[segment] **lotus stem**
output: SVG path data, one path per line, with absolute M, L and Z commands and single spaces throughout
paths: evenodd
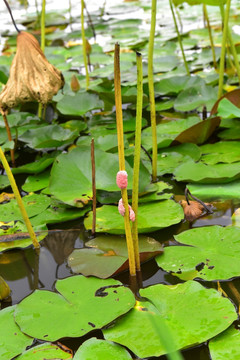
M 120 171 L 125 171 L 124 143 L 123 130 L 122 107 L 121 89 L 120 66 L 120 58 L 119 56 L 120 48 L 119 44 L 115 44 L 114 61 L 114 77 L 115 95 L 116 117 L 117 128 L 118 146 L 119 168 Z M 124 219 L 125 231 L 128 251 L 129 263 L 129 270 L 131 276 L 136 276 L 136 267 L 135 260 L 134 247 L 132 238 L 130 222 L 129 217 L 128 196 L 127 192 L 127 188 L 122 188 L 121 192 L 123 203 L 125 210 Z
M 204 3 L 203 5 L 203 9 L 204 15 L 207 25 L 209 36 L 211 48 L 212 52 L 214 68 L 217 69 L 217 65 L 216 58 L 215 49 L 213 40 L 212 31 L 211 27 L 207 10 L 207 7 Z
M 155 182 L 157 179 L 157 136 L 156 121 L 155 98 L 154 90 L 153 69 L 153 61 L 154 39 L 155 35 L 156 15 L 156 0 L 152 0 L 151 17 L 151 25 L 148 49 L 148 86 L 149 90 L 150 112 L 151 119 L 152 139 L 152 180 Z
M 172 0 L 169 0 L 170 8 L 171 10 L 174 23 L 177 34 L 179 45 L 181 49 L 183 59 L 185 67 L 188 76 L 189 75 L 190 77 L 190 73 L 189 69 L 185 55 L 183 46 L 181 36 L 179 31 L 177 22 L 175 14 L 173 7 Z
M 92 235 L 94 235 L 96 230 L 96 183 L 95 160 L 95 155 L 94 144 L 94 140 L 92 137 L 91 144 L 91 155 L 92 173 L 92 194 L 93 192 L 92 201 L 93 201 L 92 206 L 93 215 L 92 226 Z
M 39 243 L 34 232 L 30 221 L 25 208 L 20 194 L 14 178 L 8 163 L 4 154 L 0 146 L 0 159 L 8 177 L 10 183 L 17 202 L 22 215 L 23 219 L 28 231 L 30 237 L 35 248 L 40 248 Z
M 41 49 L 43 52 L 44 54 L 45 48 L 45 16 L 46 0 L 42 0 L 41 20 Z M 42 116 L 42 105 L 43 104 L 39 103 L 38 110 L 38 115 L 40 119 Z
M 6 129 L 9 142 L 10 141 L 12 141 L 11 131 L 9 126 L 6 114 L 4 111 L 1 111 Z M 14 149 L 10 149 L 11 160 L 12 162 L 12 166 L 15 167 L 15 158 Z
M 136 266 L 136 270 L 139 271 L 141 270 L 140 265 L 139 246 L 138 239 L 138 231 L 137 220 L 138 206 L 139 184 L 139 171 L 140 163 L 141 141 L 142 115 L 143 90 L 143 83 L 142 60 L 142 55 L 138 52 L 136 53 L 137 67 L 137 107 L 136 116 L 135 139 L 134 161 L 133 178 L 132 201 L 132 207 L 135 214 L 135 220 L 132 225 L 132 233 L 134 248 Z
M 84 63 L 86 75 L 86 90 L 88 89 L 89 85 L 89 80 L 88 63 L 87 59 L 86 42 L 84 26 L 84 0 L 81 0 L 81 23 L 82 39 L 83 53 Z
M 225 59 L 225 47 L 227 40 L 228 30 L 228 26 L 229 16 L 230 10 L 231 0 L 227 0 L 227 2 L 224 16 L 223 27 L 223 32 L 221 48 L 220 66 L 219 71 L 219 82 L 218 95 L 218 99 L 222 96 L 223 90 L 224 71 Z M 223 9 L 223 7 L 221 11 L 222 13 Z

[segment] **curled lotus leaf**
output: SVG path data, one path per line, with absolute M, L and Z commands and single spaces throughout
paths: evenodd
M 45 104 L 49 102 L 52 98 L 64 84 L 64 80 L 61 72 L 49 63 L 41 49 L 37 40 L 34 36 L 26 32 L 22 31 L 17 35 L 17 51 L 12 63 L 10 70 L 10 76 L 6 85 L 0 95 L 0 107 L 2 111 L 16 106 L 21 103 L 35 101 Z

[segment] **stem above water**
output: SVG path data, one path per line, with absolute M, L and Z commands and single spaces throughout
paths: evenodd
M 86 75 L 86 90 L 88 89 L 89 85 L 89 79 L 88 64 L 87 57 L 86 46 L 86 42 L 84 26 L 84 0 L 81 0 L 81 25 L 82 39 L 83 53 L 84 63 Z

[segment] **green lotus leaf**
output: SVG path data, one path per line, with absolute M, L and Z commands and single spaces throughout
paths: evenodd
M 238 264 L 238 259 L 240 252 L 240 229 L 233 226 L 229 227 L 212 226 L 208 227 L 204 227 L 191 229 L 175 236 L 176 240 L 186 246 L 175 246 L 165 247 L 163 255 L 156 258 L 157 264 L 166 271 L 170 272 L 182 279 L 187 279 L 200 278 L 208 281 L 217 280 L 224 280 L 239 276 L 240 276 L 240 270 Z
M 78 93 L 73 96 L 69 95 L 64 95 L 64 96 L 57 104 L 57 108 L 62 114 L 67 115 L 77 116 L 81 116 L 88 112 L 89 111 L 96 109 L 100 109 L 104 106 L 103 102 L 99 99 L 98 95 L 89 93 L 87 92 L 83 92 L 85 93 Z
M 0 189 L 3 189 L 11 185 L 10 184 L 8 177 L 5 175 L 0 175 Z
M 217 111 L 219 116 L 226 119 L 237 118 L 239 118 L 240 116 L 240 109 L 229 100 L 226 98 L 224 98 L 219 102 Z
M 13 168 L 12 170 L 13 174 L 27 173 L 32 174 L 36 174 L 40 173 L 50 166 L 54 161 L 55 157 L 60 153 L 57 151 L 50 154 L 46 154 L 39 158 L 36 158 L 34 162 L 23 165 L 17 168 Z
M 86 276 L 93 275 L 102 278 L 107 278 L 114 274 L 115 274 L 128 268 L 128 251 L 125 237 L 115 236 L 100 236 L 88 242 L 85 245 L 90 248 L 75 249 L 68 258 L 68 264 L 74 273 L 81 273 Z M 162 245 L 151 237 L 139 236 L 139 250 L 141 263 L 160 253 L 163 251 Z
M 119 282 L 112 279 L 106 280 L 98 279 L 93 277 L 87 278 L 83 276 L 74 276 L 64 279 L 58 280 L 55 286 L 58 293 L 45 290 L 37 290 L 20 302 L 17 306 L 15 312 L 15 320 L 22 331 L 27 334 L 39 339 L 53 341 L 65 337 L 79 337 L 93 330 L 101 328 L 128 311 L 135 305 L 135 299 L 133 293 Z
M 45 172 L 31 176 L 28 176 L 23 186 L 22 187 L 23 190 L 27 192 L 33 192 L 41 190 L 49 186 L 50 171 L 45 171 Z
M 237 314 L 233 305 L 227 298 L 223 298 L 219 292 L 214 289 L 206 289 L 196 281 L 189 281 L 182 284 L 172 285 L 165 285 L 159 284 L 140 290 L 140 295 L 147 299 L 146 301 L 138 302 L 132 310 L 122 318 L 118 319 L 113 327 L 103 330 L 105 339 L 116 342 L 125 346 L 135 353 L 138 357 L 143 358 L 162 355 L 166 353 L 165 348 L 161 342 L 161 338 L 156 330 L 155 324 L 161 325 L 163 322 L 171 334 L 175 344 L 175 350 L 184 348 L 202 343 L 223 331 L 237 318 Z
M 239 178 L 240 176 L 240 162 L 236 162 L 231 164 L 217 164 L 209 165 L 205 164 L 201 161 L 196 163 L 190 160 L 178 166 L 174 171 L 174 175 L 177 181 L 183 181 L 187 182 L 187 181 L 199 183 L 206 183 L 204 184 L 213 183 L 227 183 Z
M 93 358 L 99 360 L 128 360 L 132 359 L 132 358 L 126 349 L 112 342 L 98 339 L 94 338 L 91 338 L 83 343 L 80 347 L 75 354 L 74 359 L 75 360 L 87 360 Z
M 157 230 L 179 223 L 183 218 L 183 211 L 181 206 L 172 200 L 165 200 L 161 201 L 140 204 L 138 208 L 138 229 L 139 233 L 143 233 Z M 124 221 L 123 217 L 119 214 L 117 206 L 109 205 L 105 205 L 97 209 L 96 214 L 96 232 L 106 232 L 114 234 L 124 234 L 125 230 L 124 225 Z M 90 212 L 84 220 L 84 224 L 87 230 L 90 230 L 92 226 L 92 212 Z
M 222 141 L 212 144 L 206 144 L 200 147 L 202 153 L 201 160 L 203 162 L 207 164 L 227 163 L 231 163 L 235 162 L 240 161 L 240 149 L 239 142 L 235 141 Z
M 217 199 L 221 200 L 232 199 L 239 199 L 240 197 L 240 181 L 238 180 L 237 180 L 232 182 L 224 184 L 188 184 L 188 187 L 192 194 L 196 196 L 201 199 L 208 200 L 213 200 Z
M 1 360 L 8 360 L 23 352 L 27 346 L 31 345 L 33 338 L 30 337 L 21 332 L 21 331 L 17 325 L 14 320 L 14 314 L 15 306 L 10 306 L 0 311 L 0 356 Z
M 239 329 L 236 329 L 233 325 L 226 330 L 214 338 L 210 340 L 209 344 L 209 348 L 212 360 L 226 360 L 224 359 L 238 360 L 240 355 L 240 334 Z
M 18 356 L 15 360 L 39 360 L 52 359 L 65 360 L 69 360 L 73 358 L 72 355 L 71 351 L 66 349 L 66 351 L 65 351 L 57 345 L 49 343 L 45 343 L 40 345 L 39 345 L 32 348 L 23 352 L 22 355 Z
M 156 83 L 154 87 L 155 91 L 155 94 L 159 95 L 176 94 L 180 92 L 182 89 L 183 91 L 185 87 L 189 80 L 189 76 L 172 76 L 174 77 L 169 77 L 165 79 L 163 79 Z

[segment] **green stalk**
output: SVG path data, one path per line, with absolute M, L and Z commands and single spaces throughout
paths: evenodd
M 10 183 L 17 202 L 29 234 L 33 244 L 35 248 L 39 248 L 39 244 L 31 224 L 25 208 L 21 197 L 14 178 L 8 163 L 4 154 L 0 146 L 0 159 L 8 177 Z
M 45 16 L 46 0 L 42 0 L 42 4 L 41 19 L 41 49 L 43 52 L 44 54 L 45 48 Z M 38 117 L 41 118 L 42 116 L 42 105 L 43 104 L 39 103 L 38 112 Z
M 121 171 L 125 170 L 124 143 L 123 130 L 122 108 L 121 87 L 120 71 L 119 44 L 115 44 L 114 61 L 114 77 L 115 95 L 116 117 L 117 128 L 118 146 L 119 166 L 119 170 Z M 126 238 L 127 243 L 129 263 L 129 267 L 130 275 L 136 276 L 136 268 L 135 259 L 134 248 L 131 231 L 130 221 L 129 216 L 128 199 L 127 188 L 121 189 L 121 193 L 123 202 L 125 209 L 124 221 Z
M 186 59 L 182 42 L 181 36 L 179 31 L 177 22 L 173 7 L 172 2 L 172 0 L 169 0 L 170 7 L 172 14 L 175 27 L 176 33 L 177 31 L 178 40 L 181 50 L 184 63 L 187 74 L 190 75 L 190 73 L 188 65 Z
M 224 71 L 225 59 L 225 47 L 227 42 L 228 28 L 228 23 L 230 10 L 231 0 L 227 0 L 226 8 L 224 16 L 223 27 L 223 32 L 221 48 L 220 66 L 219 71 L 219 82 L 218 95 L 218 99 L 222 96 L 223 90 Z M 223 7 L 221 11 L 222 13 L 223 9 Z
M 240 84 L 240 67 L 237 53 L 235 45 L 232 37 L 232 33 L 228 25 L 228 31 L 227 35 L 228 37 L 228 41 L 230 45 L 231 51 L 233 56 L 236 69 L 238 78 Z M 220 7 L 220 9 L 222 18 L 224 21 L 224 8 L 222 4 Z M 230 63 L 231 65 L 231 61 L 230 59 Z M 233 67 L 232 64 L 231 66 Z
M 205 4 L 203 4 L 203 9 L 204 15 L 207 25 L 209 36 L 211 48 L 212 52 L 214 68 L 217 69 L 217 65 L 216 58 L 215 49 L 213 39 L 212 32 L 208 15 L 207 8 Z
M 92 138 L 91 143 L 91 156 L 92 174 L 92 191 L 93 195 L 92 198 L 92 210 L 93 214 L 92 229 L 92 235 L 95 235 L 96 227 L 96 180 L 95 161 L 95 151 L 94 142 L 94 138 Z
M 142 113 L 143 91 L 143 83 L 142 60 L 142 55 L 138 52 L 136 53 L 137 67 L 137 107 L 136 116 L 135 139 L 134 161 L 133 178 L 132 201 L 132 207 L 135 214 L 135 220 L 132 225 L 132 233 L 134 248 L 136 266 L 136 270 L 139 271 L 141 270 L 140 265 L 139 246 L 138 239 L 138 227 L 137 221 L 138 205 L 139 183 L 140 154 L 141 150 L 141 139 L 142 117 Z
M 155 35 L 156 15 L 156 0 L 152 0 L 151 19 L 151 25 L 149 41 L 148 54 L 148 84 L 149 90 L 150 112 L 151 119 L 152 139 L 152 180 L 155 181 L 157 180 L 157 136 L 156 121 L 155 98 L 154 90 L 153 69 L 153 61 L 154 39 Z
M 84 0 L 81 0 L 81 23 L 82 39 L 83 53 L 84 63 L 86 75 L 86 90 L 88 89 L 89 85 L 89 81 L 88 64 L 87 57 L 86 46 L 86 42 L 84 26 Z

